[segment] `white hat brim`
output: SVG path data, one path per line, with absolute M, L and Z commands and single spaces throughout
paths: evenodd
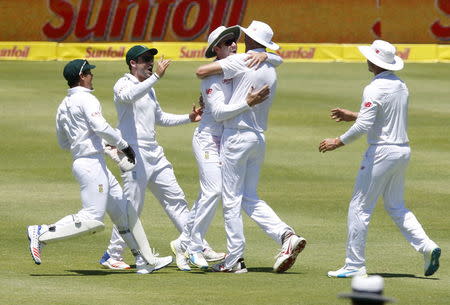
M 248 29 L 246 28 L 241 27 L 241 30 L 248 36 L 255 41 L 264 46 L 270 49 L 275 50 L 277 50 L 281 47 L 272 41 L 268 42 L 267 42 L 254 35 L 254 32 L 248 31 Z
M 387 63 L 383 61 L 376 56 L 376 54 L 370 46 L 358 46 L 359 51 L 362 53 L 365 58 L 377 66 L 387 70 L 394 71 L 398 71 L 404 68 L 404 64 L 403 60 L 400 57 L 395 55 L 394 58 L 394 62 L 392 63 Z
M 216 56 L 216 54 L 213 49 L 223 38 L 229 34 L 233 34 L 237 42 L 239 40 L 241 33 L 241 29 L 240 27 L 236 25 L 237 26 L 232 26 L 227 28 L 221 33 L 219 35 L 211 44 L 209 44 L 205 52 L 205 57 L 210 58 Z

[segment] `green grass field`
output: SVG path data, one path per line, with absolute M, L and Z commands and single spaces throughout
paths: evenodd
M 1 62 L 0 89 L 0 126 L 2 141 L 0 152 L 0 233 L 0 304 L 105 304 L 259 304 L 349 304 L 347 300 L 337 300 L 336 294 L 350 291 L 350 280 L 326 278 L 326 271 L 342 267 L 345 253 L 347 209 L 359 163 L 366 146 L 364 138 L 335 152 L 320 154 L 317 148 L 322 138 L 341 135 L 350 125 L 329 120 L 329 109 L 338 106 L 358 110 L 363 87 L 372 79 L 364 64 L 331 63 L 327 64 L 283 64 L 279 69 L 279 83 L 277 96 L 270 115 L 266 158 L 259 187 L 260 197 L 266 200 L 282 218 L 308 240 L 307 248 L 299 257 L 295 266 L 284 275 L 270 272 L 279 246 L 263 233 L 248 217 L 244 216 L 247 245 L 245 259 L 250 272 L 242 275 L 194 271 L 186 273 L 177 270 L 175 265 L 146 276 L 138 276 L 132 271 L 113 271 L 99 268 L 98 261 L 109 240 L 111 221 L 106 218 L 107 229 L 101 233 L 53 244 L 44 248 L 42 266 L 34 265 L 28 251 L 28 243 L 25 232 L 27 225 L 53 222 L 80 209 L 78 184 L 72 175 L 70 154 L 61 150 L 56 143 L 54 119 L 57 107 L 66 93 L 66 84 L 62 77 L 63 62 Z M 448 205 L 450 194 L 450 119 L 449 94 L 450 66 L 443 64 L 408 64 L 399 74 L 407 83 L 410 89 L 409 135 L 412 149 L 412 158 L 407 175 L 406 201 L 428 233 L 442 248 L 441 269 L 431 278 L 423 277 L 423 258 L 410 247 L 379 203 L 373 216 L 368 238 L 367 265 L 369 274 L 381 274 L 385 280 L 385 295 L 397 298 L 399 304 L 450 304 L 450 227 Z M 198 189 L 197 171 L 191 148 L 191 139 L 195 124 L 158 129 L 158 137 L 190 202 L 196 198 Z M 199 63 L 174 62 L 163 80 L 156 85 L 159 100 L 165 112 L 186 113 L 199 95 L 199 82 L 193 74 Z M 170 255 L 169 242 L 177 237 L 177 231 L 152 195 L 148 193 L 142 219 L 151 243 L 161 255 Z M 95 94 L 102 102 L 104 115 L 114 127 L 117 121 L 112 100 L 112 85 L 126 71 L 123 63 L 96 62 L 94 82 Z M 220 209 L 206 239 L 218 250 L 225 250 L 226 242 Z M 109 163 L 115 174 L 119 173 L 113 164 Z M 126 261 L 133 261 L 129 254 Z

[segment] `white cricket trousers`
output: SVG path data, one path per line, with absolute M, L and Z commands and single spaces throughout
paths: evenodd
M 345 263 L 347 267 L 354 267 L 359 268 L 365 265 L 365 249 L 368 227 L 373 210 L 380 195 L 382 195 L 384 200 L 384 207 L 398 227 L 403 235 L 416 251 L 423 253 L 423 251 L 434 244 L 425 233 L 421 225 L 412 212 L 405 207 L 404 200 L 404 187 L 405 173 L 410 157 L 410 148 L 408 144 L 402 145 L 371 145 L 366 152 L 361 165 L 357 178 L 348 213 L 348 231 L 346 257 Z
M 261 163 L 263 163 L 265 152 L 265 139 L 264 134 L 252 130 L 244 129 L 225 129 L 222 138 L 222 145 L 220 154 L 222 162 L 223 204 L 223 209 L 227 239 L 227 243 L 228 255 L 225 260 L 225 268 L 230 268 L 237 263 L 238 259 L 243 257 L 245 245 L 241 208 L 259 225 L 261 229 L 273 239 L 280 244 L 283 233 L 292 229 L 278 217 L 269 205 L 258 197 L 257 190 L 259 179 Z
M 123 196 L 122 190 L 119 183 L 106 166 L 105 160 L 101 154 L 78 158 L 73 162 L 72 171 L 80 185 L 82 208 L 77 214 L 64 217 L 54 224 L 57 227 L 72 223 L 77 219 L 82 222 L 84 220 L 96 220 L 102 222 L 106 211 L 109 214 L 114 224 L 120 227 L 127 227 L 126 207 L 127 203 Z
M 136 156 L 136 167 L 131 171 L 122 173 L 122 177 L 124 185 L 124 192 L 125 196 L 131 203 L 140 216 L 144 204 L 146 188 L 150 190 L 162 206 L 169 217 L 180 233 L 186 224 L 189 215 L 189 211 L 184 193 L 178 183 L 175 176 L 172 166 L 165 156 L 162 147 L 155 142 L 147 147 L 139 147 L 133 146 Z M 108 251 L 111 257 L 118 260 L 122 259 L 122 254 L 126 245 L 115 227 L 113 230 Z
M 193 152 L 197 162 L 199 171 L 200 187 L 199 194 L 190 211 L 189 222 L 185 227 L 181 238 L 182 248 L 187 249 L 188 253 L 202 252 L 204 248 L 204 238 L 209 227 L 213 219 L 219 202 L 221 198 L 222 188 L 222 175 L 219 155 L 220 143 L 220 136 L 216 136 L 207 131 L 200 131 L 196 128 L 192 141 Z

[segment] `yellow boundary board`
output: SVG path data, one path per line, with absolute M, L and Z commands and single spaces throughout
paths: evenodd
M 153 47 L 159 50 L 157 57 L 162 55 L 166 58 L 178 61 L 210 61 L 203 56 L 207 43 L 189 42 L 159 42 L 147 43 L 143 42 L 137 43 L 67 43 L 45 42 L 0 42 L 0 60 L 52 61 L 53 60 L 66 61 L 78 58 L 84 58 L 94 61 L 108 61 L 123 60 L 127 50 L 132 46 L 138 44 L 143 44 L 149 47 Z M 280 43 L 280 49 L 276 52 L 287 62 L 361 62 L 365 60 L 358 50 L 356 44 L 322 44 L 300 43 Z M 450 45 L 424 44 L 397 44 L 397 54 L 408 62 L 450 62 Z M 243 52 L 243 44 L 240 44 L 238 52 Z

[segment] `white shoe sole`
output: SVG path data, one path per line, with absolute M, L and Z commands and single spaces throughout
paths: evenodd
M 301 239 L 297 245 L 292 250 L 292 254 L 276 268 L 274 268 L 274 272 L 279 273 L 285 272 L 286 271 L 290 269 L 294 264 L 298 255 L 302 252 L 305 247 L 307 243 L 305 239 L 301 238 Z
M 33 233 L 31 227 L 34 227 L 32 226 L 28 226 L 27 229 L 27 235 L 29 242 L 29 250 L 33 260 L 36 263 L 34 264 L 40 265 L 41 263 L 40 255 L 39 250 L 34 249 L 31 244 L 32 237 Z M 37 253 L 35 252 L 36 250 L 37 252 Z

